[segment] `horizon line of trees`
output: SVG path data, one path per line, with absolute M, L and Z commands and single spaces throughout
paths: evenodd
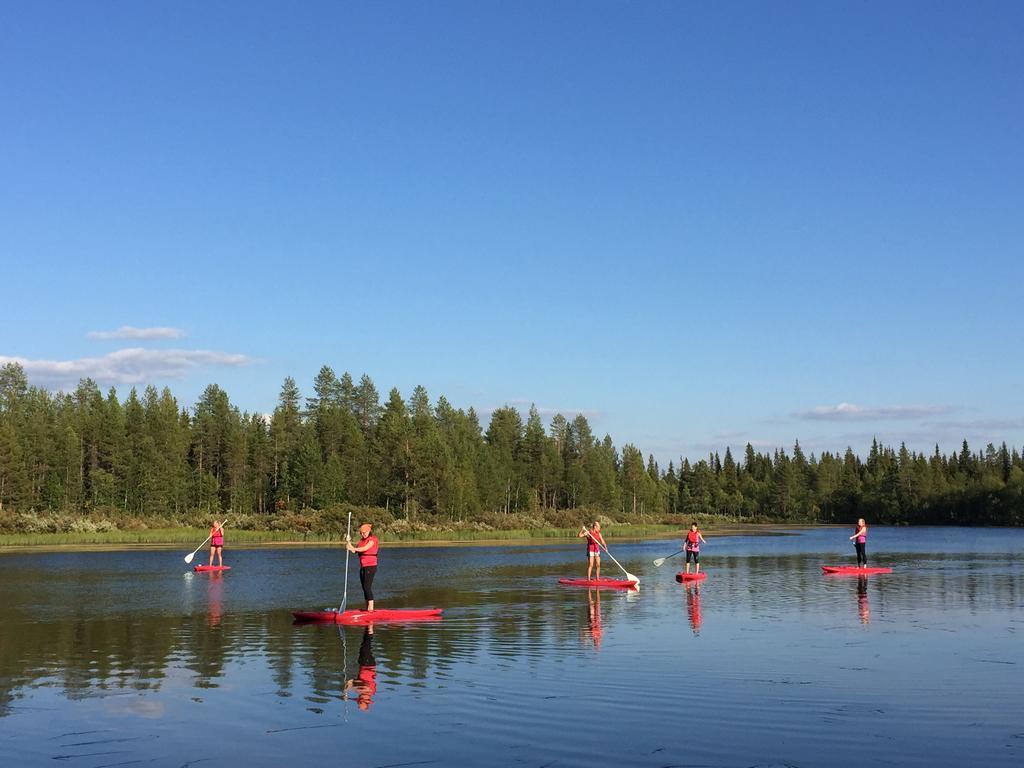
M 195 510 L 217 513 L 228 510 L 257 514 L 326 508 L 343 503 L 380 507 L 407 519 L 425 515 L 466 522 L 488 515 L 586 508 L 627 516 L 726 515 L 736 518 L 836 522 L 865 517 L 876 523 L 1024 524 L 1024 459 L 1016 448 L 990 445 L 975 453 L 964 440 L 961 452 L 926 454 L 874 444 L 864 460 L 851 451 L 805 455 L 797 440 L 791 452 L 757 453 L 749 443 L 738 461 L 729 448 L 692 463 L 685 458 L 664 468 L 630 443 L 618 450 L 609 435 L 597 439 L 584 415 L 554 416 L 546 430 L 535 406 L 524 419 L 515 407 L 495 409 L 485 430 L 473 408 L 457 409 L 442 395 L 433 404 L 421 385 L 406 400 L 393 388 L 383 404 L 373 381 L 364 373 L 359 382 L 324 365 L 304 401 L 293 378 L 285 378 L 272 416 L 241 411 L 216 383 L 208 386 L 193 409 L 182 408 L 168 388 L 132 389 L 122 402 L 113 386 L 104 395 L 94 381 L 84 378 L 73 392 L 54 392 L 30 385 L 20 364 L 0 366 L 0 513 L 47 510 L 82 514 L 110 510 L 134 517 L 165 517 Z

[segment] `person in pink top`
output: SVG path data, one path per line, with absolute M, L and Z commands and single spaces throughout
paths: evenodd
M 210 537 L 211 543 L 209 557 L 209 565 L 213 568 L 215 556 L 217 558 L 219 566 L 223 567 L 223 553 L 222 553 L 224 541 L 224 526 L 225 522 L 215 520 L 210 532 Z
M 379 542 L 377 537 L 372 534 L 372 524 L 364 523 L 358 528 L 361 539 L 359 545 L 353 545 L 350 540 L 346 539 L 346 546 L 348 551 L 359 555 L 360 563 L 360 580 L 366 602 L 366 611 L 374 611 L 374 598 L 372 588 L 373 581 L 377 570 Z
M 693 522 L 683 541 L 686 557 L 685 572 L 689 575 L 691 561 L 695 564 L 696 573 L 700 574 L 700 563 L 699 559 L 700 547 L 700 543 L 707 543 L 700 531 L 697 523 Z
M 854 534 L 848 538 L 855 542 L 855 547 L 858 567 L 863 568 L 867 567 L 866 549 L 866 540 L 868 528 L 865 520 L 862 518 L 857 520 L 857 527 Z
M 585 526 L 581 527 L 578 537 L 587 539 L 587 558 L 588 562 L 587 577 L 587 581 L 591 580 L 592 574 L 596 569 L 595 579 L 600 580 L 600 557 L 601 547 L 607 547 L 600 530 L 601 526 L 600 521 L 595 521 L 589 530 Z

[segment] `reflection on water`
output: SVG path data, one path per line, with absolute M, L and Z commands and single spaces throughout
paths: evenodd
M 684 587 L 686 595 L 686 605 L 689 624 L 694 635 L 698 635 L 702 624 L 702 620 L 700 598 L 700 585 L 687 583 Z
M 208 608 L 207 613 L 208 619 L 208 623 L 211 628 L 219 626 L 221 622 L 223 612 L 224 580 L 225 574 L 222 572 L 212 572 L 207 575 L 208 581 L 208 587 L 207 591 L 208 603 Z
M 0 744 L 5 758 L 26 765 L 182 764 L 202 760 L 263 765 L 302 757 L 313 764 L 337 763 L 341 741 L 360 740 L 368 765 L 438 761 L 468 765 L 822 765 L 1015 765 L 1022 759 L 1024 532 L 999 530 L 875 529 L 872 546 L 894 574 L 850 579 L 825 579 L 818 566 L 847 555 L 845 538 L 829 528 L 793 536 L 717 538 L 704 557 L 714 568 L 705 582 L 681 585 L 650 563 L 676 542 L 612 543 L 616 558 L 644 581 L 641 593 L 560 589 L 556 578 L 575 572 L 577 546 L 463 547 L 386 550 L 378 578 L 381 607 L 445 606 L 444 620 L 433 624 L 370 627 L 292 626 L 291 609 L 338 604 L 344 584 L 339 550 L 233 550 L 230 573 L 184 574 L 178 552 L 30 554 L 0 556 Z M 218 740 L 195 739 L 216 721 Z
M 601 595 L 601 589 L 587 589 L 587 621 L 585 626 L 581 628 L 581 634 L 589 638 L 590 642 L 595 650 L 599 650 L 602 636 Z
M 359 669 L 356 677 L 347 681 L 345 688 L 346 693 L 352 691 L 356 692 L 359 709 L 368 710 L 372 703 L 377 689 L 376 676 L 376 660 L 373 654 L 372 644 L 374 631 L 373 625 L 365 626 L 360 646 L 358 659 Z
M 858 613 L 861 623 L 867 625 L 870 621 L 870 609 L 868 595 L 868 577 L 862 576 L 857 579 L 857 595 Z

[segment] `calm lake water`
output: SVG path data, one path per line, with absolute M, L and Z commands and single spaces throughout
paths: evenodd
M 1024 764 L 1024 531 L 999 529 L 871 529 L 870 564 L 894 566 L 894 574 L 866 578 L 822 576 L 819 565 L 853 561 L 846 530 L 822 529 L 774 537 L 712 537 L 701 555 L 710 578 L 696 587 L 676 584 L 680 556 L 655 569 L 651 561 L 679 549 L 675 540 L 612 544 L 612 553 L 643 581 L 639 593 L 562 587 L 556 579 L 585 573 L 583 545 L 385 548 L 376 586 L 379 607 L 445 607 L 442 622 L 373 628 L 293 625 L 289 611 L 337 605 L 342 594 L 344 553 L 338 549 L 227 550 L 228 574 L 192 574 L 177 551 L 0 554 L 0 754 L 5 765 L 98 766 L 283 765 L 396 766 L 400 765 L 559 766 L 991 766 Z M 350 606 L 361 605 L 354 560 L 349 583 Z M 604 574 L 618 572 L 605 557 Z

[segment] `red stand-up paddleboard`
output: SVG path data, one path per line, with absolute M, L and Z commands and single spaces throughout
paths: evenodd
M 216 572 L 230 570 L 232 566 L 216 566 L 202 565 L 198 565 L 193 569 L 197 572 Z
M 638 588 L 637 582 L 605 578 L 597 579 L 581 579 L 561 578 L 559 583 L 564 585 L 597 588 L 626 589 L 634 589 Z
M 422 621 L 440 620 L 442 609 L 436 608 L 429 609 L 378 609 L 371 612 L 353 609 L 340 612 L 332 610 L 318 611 L 301 611 L 293 612 L 294 619 L 301 622 L 321 622 L 352 625 L 360 625 L 389 622 Z
M 696 572 L 694 573 L 678 572 L 675 577 L 677 582 L 682 583 L 700 581 L 704 580 L 707 577 L 705 572 Z
M 821 566 L 823 573 L 830 575 L 860 575 L 883 574 L 892 573 L 892 568 L 884 567 L 869 567 L 861 568 L 854 566 Z

